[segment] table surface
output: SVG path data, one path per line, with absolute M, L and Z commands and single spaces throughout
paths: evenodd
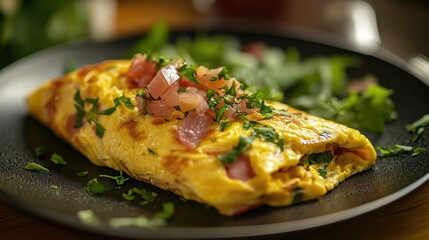
M 416 190 L 396 201 L 371 212 L 340 222 L 308 230 L 251 239 L 330 239 L 429 239 L 429 182 L 426 182 Z M 427 42 L 429 29 L 427 25 L 429 21 L 428 6 L 421 1 L 410 1 L 421 3 L 411 4 L 407 1 L 390 1 L 388 5 L 384 5 L 385 0 L 373 0 L 369 2 L 375 7 L 379 20 L 380 33 L 382 41 L 381 45 L 405 59 L 416 53 L 423 53 L 428 55 L 429 49 Z M 32 239 L 111 239 L 108 237 L 70 228 L 29 215 L 0 202 L 0 239 L 28 239 L 30 235 Z M 191 5 L 178 4 L 174 1 L 170 1 L 169 8 L 154 3 L 158 1 L 145 1 L 146 19 L 141 21 L 135 21 L 136 17 L 141 14 L 137 5 L 143 2 L 123 0 L 118 2 L 116 27 L 117 35 L 122 36 L 144 29 L 157 16 L 161 15 L 170 19 L 173 25 L 186 25 L 198 18 L 202 15 L 186 7 Z M 316 14 L 305 15 L 305 19 L 299 13 L 300 9 L 309 9 L 304 1 L 289 1 L 289 15 L 279 20 L 294 24 L 299 24 L 324 30 L 331 31 L 331 28 L 320 25 L 320 21 L 311 21 L 311 17 L 316 19 L 320 16 Z M 322 1 L 311 2 L 311 8 L 320 13 L 318 5 L 336 1 L 322 0 Z M 405 40 L 409 44 L 402 44 Z M 185 14 L 176 14 L 180 11 Z

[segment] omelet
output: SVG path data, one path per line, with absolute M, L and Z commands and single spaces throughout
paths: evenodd
M 226 71 L 225 67 L 214 69 L 192 66 L 181 60 L 174 60 L 148 55 L 136 55 L 132 60 L 112 60 L 83 67 L 42 85 L 28 96 L 27 103 L 30 114 L 98 166 L 104 166 L 122 171 L 134 178 L 173 192 L 178 195 L 216 208 L 221 214 L 230 216 L 242 213 L 262 205 L 285 206 L 312 199 L 322 196 L 352 175 L 371 168 L 376 162 L 376 153 L 369 140 L 358 131 L 337 123 L 319 118 L 281 103 L 265 101 L 258 92 L 250 92 Z

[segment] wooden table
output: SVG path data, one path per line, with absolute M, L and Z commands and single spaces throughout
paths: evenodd
M 416 190 L 396 201 L 381 208 L 357 217 L 337 223 L 313 229 L 285 234 L 252 238 L 251 239 L 323 239 L 329 240 L 340 239 L 393 239 L 403 239 L 412 240 L 429 239 L 429 182 L 426 182 Z M 115 239 L 108 237 L 70 228 L 32 216 L 10 207 L 3 203 L 0 203 L 0 239 L 60 239 L 64 240 L 73 239 L 86 239 L 99 240 Z

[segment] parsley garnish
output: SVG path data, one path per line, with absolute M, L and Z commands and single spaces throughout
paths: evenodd
M 55 153 L 53 154 L 52 155 L 50 160 L 57 165 L 66 165 L 67 163 L 61 156 Z
M 144 98 L 142 99 L 146 99 L 146 93 L 147 92 L 143 91 L 143 89 L 138 89 L 136 92 L 136 96 L 139 97 Z
M 181 93 L 186 92 L 187 88 L 188 87 L 181 87 L 178 89 L 178 93 Z
M 327 170 L 326 169 L 327 165 L 326 164 L 322 165 L 321 167 L 319 167 L 318 171 L 321 177 L 326 178 L 327 174 Z
M 83 100 L 80 93 L 80 90 L 77 90 L 74 96 L 75 106 L 77 112 L 76 119 L 74 124 L 74 128 L 79 128 L 83 126 L 84 122 L 83 121 L 85 117 L 88 123 L 94 122 L 93 123 L 95 124 L 96 128 L 96 135 L 100 138 L 104 137 L 105 128 L 100 125 L 96 120 L 98 112 L 99 105 L 98 104 L 98 98 L 87 98 Z M 85 102 L 86 102 L 92 105 L 91 109 L 87 112 L 85 110 Z
M 225 105 L 223 106 L 218 110 L 217 110 L 215 119 L 218 123 L 222 118 L 224 113 L 227 109 L 229 107 Z
M 176 70 L 179 72 L 182 77 L 184 77 L 193 82 L 199 84 L 199 83 L 196 77 L 196 72 L 195 67 L 191 66 L 185 64 Z
M 94 213 L 92 210 L 80 210 L 77 214 L 78 218 L 85 224 L 93 226 L 97 226 L 99 225 L 101 221 L 100 220 Z
M 406 125 L 407 130 L 415 133 L 412 139 L 412 142 L 416 142 L 418 140 L 425 130 L 425 126 L 429 125 L 429 114 L 425 114 L 425 115 L 416 121 L 410 124 Z
M 26 170 L 39 172 L 43 171 L 44 172 L 49 172 L 49 169 L 46 168 L 38 164 L 33 162 L 28 162 L 30 163 L 27 163 L 24 167 Z
M 308 163 L 308 164 L 312 165 L 313 164 L 323 163 L 327 164 L 330 163 L 333 158 L 332 152 L 330 151 L 325 151 L 327 152 L 314 153 L 310 154 L 307 159 Z
M 219 156 L 220 161 L 225 165 L 227 165 L 233 163 L 237 158 L 239 156 L 245 152 L 251 145 L 254 139 L 253 137 L 246 137 L 240 136 L 238 145 L 229 152 L 227 154 Z
M 220 121 L 219 124 L 220 130 L 223 131 L 230 126 L 231 126 L 231 124 L 233 123 L 229 122 Z
M 283 109 L 279 110 L 274 109 L 272 110 L 273 114 L 280 115 L 284 116 L 291 117 L 291 115 L 288 111 Z
M 294 196 L 292 201 L 291 204 L 295 204 L 301 202 L 303 200 L 304 190 L 302 188 L 298 187 L 297 186 L 294 190 Z
M 169 64 L 172 60 L 172 59 L 165 56 L 160 56 L 153 54 L 148 54 L 147 56 L 147 60 L 151 62 L 154 62 L 158 68 L 164 67 L 165 66 Z
M 148 147 L 147 149 L 149 153 L 155 156 L 158 156 L 156 152 L 152 149 Z
M 108 189 L 108 187 L 99 183 L 96 177 L 88 182 L 84 188 L 86 192 L 92 195 L 99 195 L 107 191 Z
M 122 185 L 126 182 L 125 181 L 129 180 L 129 178 L 125 178 L 123 175 L 122 171 L 119 171 L 120 174 L 117 176 L 104 175 L 104 174 L 98 176 L 101 177 L 108 178 L 112 179 L 116 181 L 117 185 Z
M 262 104 L 260 109 L 260 113 L 266 118 L 272 118 L 274 113 L 273 112 L 273 108 L 269 106 L 265 105 L 265 101 L 262 101 Z
M 408 154 L 411 154 L 411 156 L 416 156 L 423 152 L 427 151 L 426 150 L 425 148 L 420 148 L 422 147 L 413 148 L 412 146 L 408 146 L 396 144 L 394 146 L 390 148 L 381 146 L 377 147 L 377 150 L 381 153 L 381 157 L 390 157 Z
M 44 147 L 40 146 L 38 147 L 36 147 L 35 150 L 35 155 L 37 159 L 39 159 L 43 158 L 43 157 L 46 153 L 46 149 Z
M 228 79 L 230 79 L 229 72 L 226 66 L 223 66 L 221 71 L 218 75 L 218 79 L 230 80 Z
M 112 107 L 104 110 L 100 112 L 100 115 L 110 115 L 117 110 L 115 109 L 122 104 L 124 104 L 129 110 L 133 110 L 134 108 L 134 107 L 131 102 L 131 99 L 123 95 L 120 97 L 118 97 L 113 100 L 115 106 Z
M 128 190 L 128 192 L 126 192 L 122 193 L 123 198 L 128 201 L 132 201 L 134 200 L 136 196 L 135 197 L 136 194 L 142 197 L 143 201 L 139 203 L 141 204 L 139 205 L 146 205 L 155 201 L 158 195 L 158 194 L 154 192 L 150 192 L 144 189 L 141 189 L 134 187 L 133 188 Z
M 175 208 L 173 203 L 169 202 L 165 203 L 163 203 L 163 210 L 156 213 L 154 217 L 157 219 L 161 219 L 166 220 L 172 217 L 175 211 Z
M 76 173 L 77 176 L 82 177 L 86 176 L 88 173 L 88 171 L 84 171 Z
M 50 188 L 54 190 L 59 190 L 60 188 L 56 185 L 51 185 Z

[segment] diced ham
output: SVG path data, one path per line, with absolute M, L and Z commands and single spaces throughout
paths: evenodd
M 240 84 L 235 78 L 231 78 L 227 80 L 223 79 L 218 79 L 214 81 L 212 81 L 212 77 L 216 77 L 217 78 L 219 74 L 222 70 L 222 67 L 221 67 L 214 69 L 209 69 L 203 66 L 199 66 L 196 71 L 196 75 L 199 82 L 204 88 L 206 90 L 210 89 L 218 93 L 218 94 L 222 94 L 224 92 L 223 88 L 226 86 L 231 87 L 235 81 L 236 91 L 240 88 Z
M 202 91 L 192 87 L 186 88 L 186 92 L 178 93 L 179 88 L 179 84 L 177 82 L 172 85 L 162 94 L 161 98 L 164 99 L 167 104 L 171 107 L 179 106 L 181 111 L 185 112 L 187 111 L 194 110 L 198 113 L 202 114 L 208 109 L 208 105 L 204 97 L 205 93 L 201 92 Z
M 128 78 L 132 81 L 131 82 L 137 85 L 137 87 L 143 88 L 144 87 L 154 78 L 157 71 L 157 68 L 155 63 L 147 61 L 146 56 L 142 56 L 141 54 L 136 54 L 133 58 L 129 69 L 127 73 Z
M 178 80 L 179 80 L 180 76 L 178 75 L 176 67 L 172 64 L 169 65 L 160 69 L 154 78 L 147 86 L 148 91 L 152 97 L 156 99 L 160 97 L 172 84 Z
M 242 113 L 249 114 L 259 111 L 259 107 L 258 109 L 255 105 L 253 108 L 248 108 L 246 105 L 247 100 L 245 99 L 244 99 L 240 101 L 237 106 L 237 110 Z
M 173 113 L 174 109 L 167 105 L 163 99 L 159 100 L 148 101 L 147 108 L 147 110 L 148 114 L 154 117 L 157 117 L 164 118 L 168 117 Z
M 254 177 L 256 175 L 255 174 L 251 166 L 249 157 L 247 155 L 241 154 L 233 163 L 226 166 L 227 175 L 231 178 L 234 179 L 245 181 L 250 179 Z
M 211 116 L 204 114 L 199 114 L 193 111 L 188 114 L 188 115 L 178 128 L 177 131 L 177 139 L 184 145 L 192 149 L 197 147 L 204 137 L 209 130 L 213 122 L 213 118 Z

